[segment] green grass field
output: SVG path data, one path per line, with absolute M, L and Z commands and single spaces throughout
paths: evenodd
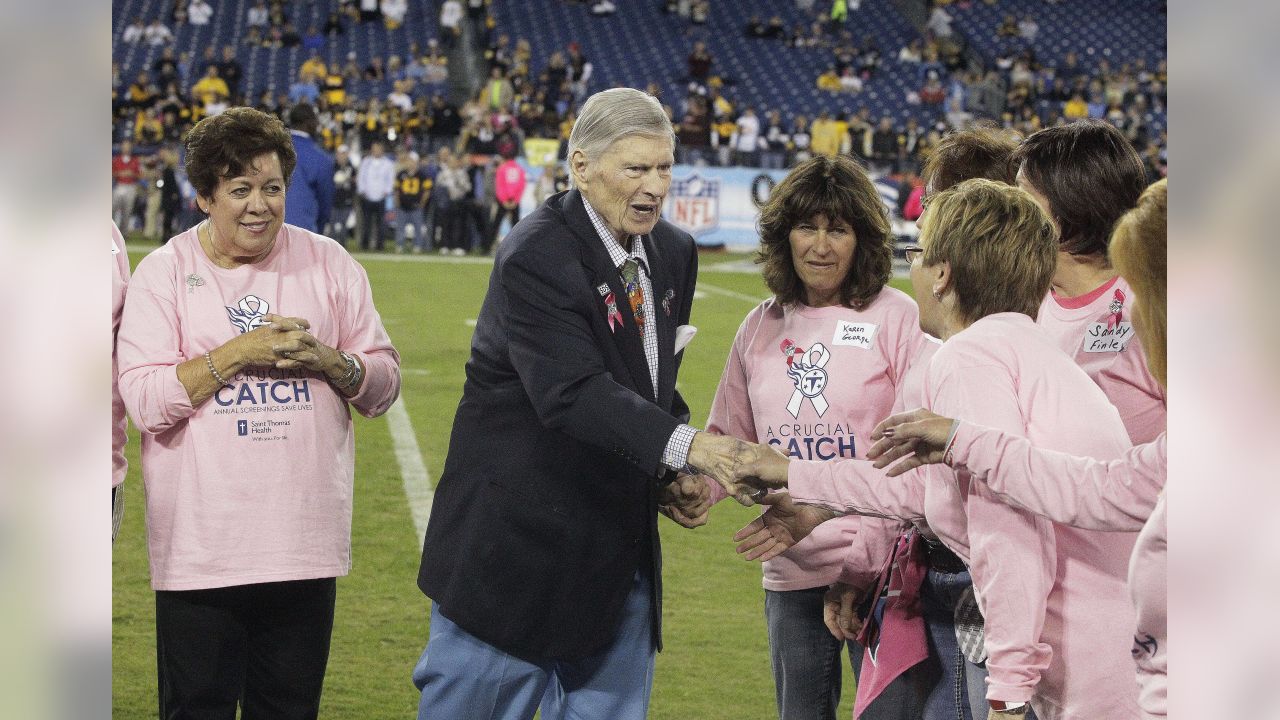
M 418 698 L 409 676 L 427 638 L 429 602 L 415 586 L 420 551 L 386 418 L 366 419 L 356 415 L 357 451 L 352 573 L 339 581 L 336 617 L 321 714 L 327 720 L 364 720 L 414 717 Z M 730 536 L 757 512 L 729 502 L 717 505 L 707 526 L 689 531 L 661 518 L 665 568 L 665 650 L 658 657 L 650 717 L 656 720 L 776 718 L 764 623 L 760 569 L 736 557 Z M 402 396 L 427 468 L 433 480 L 443 466 L 451 422 L 461 392 L 472 327 L 485 291 L 491 264 L 432 258 L 363 256 L 377 306 L 402 359 Z M 131 429 L 125 517 L 113 556 L 113 718 L 122 719 L 156 717 L 154 597 L 149 587 L 137 432 Z M 745 313 L 769 293 L 741 254 L 703 254 L 692 320 L 700 332 L 684 355 L 679 388 L 693 410 L 693 424 L 703 425 L 733 336 Z M 853 682 L 846 665 L 845 694 L 838 717 L 850 716 Z M 144 253 L 130 252 L 134 265 Z M 734 267 L 737 271 L 717 271 L 717 266 Z

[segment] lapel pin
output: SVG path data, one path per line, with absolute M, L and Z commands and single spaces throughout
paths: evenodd
M 206 283 L 201 277 L 193 273 L 188 275 L 185 281 L 188 288 L 189 294 L 193 294 L 195 287 L 202 286 Z
M 671 303 L 674 297 L 674 290 L 668 288 L 662 301 L 662 304 L 665 314 L 669 317 L 671 313 Z

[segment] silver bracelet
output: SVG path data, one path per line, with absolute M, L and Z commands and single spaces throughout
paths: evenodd
M 220 385 L 225 387 L 231 385 L 220 374 L 217 370 L 211 358 L 210 352 L 205 352 L 203 355 L 207 366 L 212 376 Z

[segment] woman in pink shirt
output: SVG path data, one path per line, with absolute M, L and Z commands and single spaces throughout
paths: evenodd
M 1041 449 L 1023 437 L 920 410 L 886 419 L 876 430 L 881 440 L 868 453 L 880 468 L 906 456 L 886 473 L 893 477 L 922 464 L 944 462 L 956 469 L 963 468 L 1005 501 L 1065 524 L 1086 529 L 1140 531 L 1129 566 L 1130 591 L 1137 610 L 1137 624 L 1131 652 L 1137 667 L 1143 718 L 1167 717 L 1166 527 L 1165 488 L 1167 460 L 1167 435 L 1162 431 L 1153 442 L 1134 447 L 1122 457 L 1108 462 Z M 1146 190 L 1135 208 L 1122 217 L 1111 239 L 1110 254 L 1121 275 L 1130 280 L 1136 296 L 1134 319 L 1151 374 L 1166 388 L 1166 306 L 1167 180 L 1162 179 Z
M 1133 611 L 1125 596 L 1124 559 L 1133 549 L 1134 534 L 1082 530 L 1057 524 L 1005 503 L 962 470 L 931 466 L 894 481 L 861 460 L 815 463 L 791 460 L 756 447 L 735 474 L 740 482 L 788 488 L 790 493 L 763 499 L 775 506 L 736 535 L 748 557 L 772 557 L 827 519 L 849 512 L 911 519 L 923 517 L 937 537 L 969 566 L 985 625 L 980 647 L 987 653 L 989 718 L 1022 717 L 1030 703 L 1040 720 L 1073 720 L 1138 717 L 1136 690 L 1125 678 L 1129 647 L 1109 629 L 1132 621 Z M 1056 265 L 1056 233 L 1051 221 L 1024 191 L 987 180 L 969 180 L 930 199 L 921 234 L 922 249 L 913 254 L 912 283 L 921 311 L 921 328 L 945 340 L 929 365 L 924 384 L 925 406 L 939 413 L 948 407 L 1009 433 L 1024 436 L 1042 446 L 1107 459 L 1120 457 L 1129 446 L 1121 419 L 1096 385 L 1042 333 L 1033 320 Z M 717 478 L 739 492 L 732 479 Z
M 819 156 L 797 166 L 773 191 L 759 219 L 764 280 L 775 295 L 748 313 L 736 335 L 711 410 L 706 431 L 766 444 L 793 458 L 818 461 L 865 456 L 862 449 L 881 414 L 890 411 L 907 366 L 921 341 L 916 304 L 907 294 L 886 286 L 891 273 L 892 232 L 875 187 L 860 167 L 849 158 Z M 900 522 L 851 516 L 827 524 L 790 550 L 764 563 L 765 609 L 780 719 L 833 719 L 840 700 L 842 643 L 823 624 L 823 598 L 830 585 L 841 580 L 865 592 L 888 555 Z M 901 683 L 884 693 L 863 718 L 918 718 L 920 701 Z M 855 675 L 859 674 L 863 648 L 850 640 L 847 645 Z M 726 496 L 718 484 L 711 483 L 716 501 Z
M 1043 129 L 1025 138 L 1015 155 L 1017 185 L 1031 194 L 1056 223 L 1061 233 L 1051 290 L 1043 300 L 1037 321 L 1051 337 L 1095 381 L 1119 411 L 1133 444 L 1150 442 L 1165 429 L 1166 406 L 1164 390 L 1148 370 L 1141 342 L 1133 342 L 1137 333 L 1131 321 L 1135 308 L 1132 288 L 1110 263 L 1107 252 L 1112 230 L 1119 218 L 1134 206 L 1146 185 L 1146 175 L 1140 157 L 1118 129 L 1103 120 L 1088 120 Z
M 337 577 L 349 572 L 354 452 L 350 406 L 368 417 L 384 413 L 399 394 L 399 359 L 378 317 L 364 270 L 334 241 L 283 223 L 286 186 L 296 159 L 289 133 L 278 119 L 250 108 L 234 108 L 201 121 L 186 136 L 187 170 L 207 219 L 141 260 L 132 279 L 117 340 L 120 394 L 142 437 L 141 450 L 152 586 L 155 590 L 160 717 L 236 718 L 238 704 L 243 718 L 303 719 L 317 717 L 333 620 Z

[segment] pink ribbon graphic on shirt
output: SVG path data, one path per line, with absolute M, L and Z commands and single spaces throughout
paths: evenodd
M 1108 329 L 1112 329 L 1118 326 L 1122 320 L 1123 314 L 1123 307 L 1126 297 L 1124 293 L 1121 289 L 1117 288 L 1114 292 L 1113 299 L 1108 308 L 1110 315 L 1107 324 Z
M 786 407 L 787 411 L 796 419 L 805 398 L 808 398 L 820 418 L 824 415 L 829 406 L 822 394 L 828 382 L 828 375 L 824 368 L 831 358 L 830 351 L 820 343 L 815 343 L 806 353 L 802 352 L 788 357 L 790 367 L 786 370 L 796 387 Z M 784 341 L 784 352 L 788 351 Z

